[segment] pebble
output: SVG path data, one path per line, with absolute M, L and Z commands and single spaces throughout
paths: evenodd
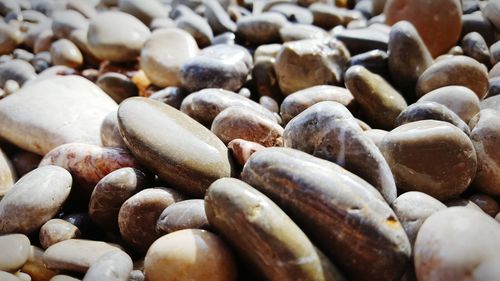
M 152 94 L 149 98 L 162 102 L 165 104 L 169 105 L 177 109 L 180 109 L 181 105 L 182 102 L 185 97 L 185 94 L 181 88 L 175 87 L 167 87 L 163 89 Z
M 175 19 L 175 26 L 191 34 L 196 41 L 199 47 L 202 48 L 209 46 L 212 42 L 214 38 L 213 32 L 211 28 L 206 19 L 193 12 L 190 9 L 189 12 L 180 16 Z
M 376 189 L 360 178 L 333 163 L 290 148 L 268 148 L 255 153 L 245 165 L 242 175 L 243 180 L 268 196 L 279 205 L 326 254 L 332 257 L 332 261 L 349 278 L 356 280 L 397 280 L 403 273 L 410 256 L 411 248 L 403 228 L 393 212 Z M 361 266 L 370 260 L 371 267 Z M 340 222 L 353 221 L 349 224 Z
M 273 114 L 268 110 L 259 104 L 249 99 L 230 91 L 220 89 L 208 88 L 188 95 L 182 102 L 181 107 L 181 111 L 205 126 L 210 127 L 213 121 L 218 114 L 227 108 L 235 106 L 244 107 L 257 112 L 261 115 L 264 116 L 270 120 L 276 120 Z
M 389 69 L 388 56 L 387 52 L 380 50 L 374 50 L 352 56 L 348 63 L 349 68 L 351 66 L 359 65 L 364 67 L 370 71 L 381 76 L 388 81 L 392 80 L 391 79 Z
M 162 88 L 170 86 L 180 86 L 181 81 L 180 70 L 184 63 L 195 56 L 199 51 L 196 41 L 188 32 L 180 29 L 169 28 L 155 31 L 146 42 L 141 52 L 141 68 L 146 74 L 153 84 Z
M 339 84 L 342 78 L 342 70 L 350 56 L 345 51 L 345 47 L 332 48 L 318 40 L 310 39 L 290 42 L 284 44 L 276 59 L 275 69 L 281 91 L 286 96 L 292 93 L 312 86 L 328 84 Z M 309 70 L 314 69 L 314 71 Z
M 67 198 L 71 189 L 72 181 L 71 175 L 65 170 L 56 166 L 44 166 L 36 169 L 25 175 L 20 179 L 16 183 L 5 195 L 0 202 L 0 233 L 3 234 L 17 232 L 26 234 L 30 234 L 39 229 L 42 225 L 55 216 Z
M 150 25 L 153 19 L 158 18 L 163 18 L 167 17 L 167 11 L 160 1 L 154 0 L 118 0 L 118 9 L 123 12 L 130 14 L 143 22 L 146 26 Z
M 372 28 L 356 28 L 352 29 L 342 29 L 339 33 L 334 33 L 335 37 L 343 43 L 348 49 L 351 55 L 355 55 L 370 51 L 376 49 L 384 51 L 387 51 L 389 38 L 388 34 Z
M 237 21 L 236 35 L 238 39 L 251 44 L 260 45 L 278 42 L 280 39 L 280 29 L 287 25 L 289 23 L 283 14 L 266 12 L 265 13 L 243 17 Z
M 489 88 L 487 97 L 496 96 L 496 95 L 500 95 L 500 77 L 495 77 L 497 78 L 490 79 L 489 82 Z
M 272 97 L 266 96 L 261 96 L 259 99 L 259 104 L 261 105 L 268 110 L 273 113 L 279 113 L 279 106 L 276 100 L 275 101 Z
M 80 29 L 87 30 L 89 26 L 88 20 L 80 13 L 76 11 L 72 10 L 66 10 L 62 11 L 56 11 L 51 15 L 52 19 L 52 23 L 51 28 L 53 33 L 55 37 L 60 38 L 68 38 L 72 31 Z
M 69 40 L 65 39 L 60 39 L 51 44 L 50 51 L 53 64 L 56 65 L 64 65 L 73 68 L 79 68 L 83 62 L 83 58 L 82 54 L 76 45 Z
M 500 245 L 496 239 L 500 233 L 500 227 L 497 221 L 481 212 L 461 207 L 453 207 L 436 213 L 427 219 L 422 226 L 417 237 L 414 250 L 415 256 L 415 269 L 418 280 L 472 280 L 476 281 L 483 280 L 494 280 L 499 273 L 499 269 L 496 265 L 500 262 L 497 253 L 500 249 Z M 463 251 L 468 252 L 465 256 Z
M 383 130 L 379 129 L 370 129 L 363 131 L 364 135 L 373 141 L 377 147 L 380 147 L 381 144 L 383 139 L 388 132 L 388 131 Z
M 49 281 L 82 281 L 79 279 L 75 278 L 71 276 L 65 275 L 59 274 L 61 275 L 57 275 L 51 278 Z
M 475 150 L 473 144 L 465 133 L 456 127 L 446 122 L 433 120 L 423 120 L 402 125 L 388 133 L 383 139 L 380 149 L 390 166 L 398 188 L 405 191 L 419 191 L 441 200 L 454 198 L 461 194 L 471 183 L 476 173 L 477 161 Z
M 388 60 L 391 77 L 397 86 L 402 89 L 404 95 L 408 97 L 409 101 L 415 99 L 414 93 L 416 84 L 419 77 L 432 63 L 433 59 L 426 46 L 422 40 L 418 32 L 410 22 L 405 21 L 401 21 L 392 26 L 389 38 L 388 48 L 389 52 Z
M 147 176 L 140 170 L 132 168 L 121 168 L 110 173 L 101 179 L 93 189 L 88 207 L 88 213 L 93 222 L 104 230 L 111 231 L 115 231 L 119 230 L 118 225 L 118 216 L 120 208 L 122 204 L 140 190 L 147 186 Z
M 443 105 L 447 107 L 460 117 L 463 121 L 467 123 L 479 112 L 480 108 L 480 103 L 479 99 L 475 93 L 467 87 L 461 86 L 445 86 L 431 91 L 420 98 L 417 102 L 435 102 Z
M 482 10 L 483 13 L 486 18 L 493 24 L 496 29 L 496 30 L 500 30 L 500 2 L 496 0 L 491 0 L 486 3 L 486 4 Z
M 104 255 L 110 252 L 113 252 L 121 249 L 115 245 L 106 242 L 78 239 L 71 239 L 62 241 L 51 246 L 46 250 L 43 256 L 43 259 L 49 269 L 53 269 L 70 271 L 84 273 Z
M 207 216 L 210 222 L 235 248 L 237 252 L 247 260 L 268 280 L 334 280 L 341 279 L 330 276 L 323 270 L 321 260 L 314 246 L 302 231 L 276 204 L 263 194 L 244 182 L 236 179 L 225 178 L 214 182 L 210 187 L 205 198 Z M 243 239 L 249 243 L 239 243 Z
M 320 158 L 334 162 L 369 182 L 380 192 L 387 202 L 391 203 L 396 197 L 396 186 L 389 166 L 375 144 L 363 134 L 362 130 L 350 112 L 341 104 L 334 102 L 326 101 L 315 104 L 302 112 L 289 122 L 285 128 L 283 136 L 285 146 L 306 152 Z
M 252 58 L 249 52 L 244 47 L 224 44 L 204 48 L 199 55 L 188 60 L 181 66 L 180 73 L 181 85 L 190 92 L 194 92 L 206 88 L 220 88 L 232 91 L 236 91 L 241 88 L 246 80 L 252 65 Z
M 208 1 L 203 1 L 203 5 L 205 9 L 205 16 L 207 20 L 215 35 L 219 35 L 225 32 L 236 32 L 236 25 L 231 19 L 219 2 L 220 1 L 214 0 L 206 0 Z
M 102 60 L 109 60 L 115 62 L 123 62 L 135 60 L 140 54 L 143 46 L 150 35 L 150 31 L 143 23 L 133 16 L 122 12 L 114 11 L 112 12 L 105 12 L 101 13 L 90 21 L 87 37 L 90 51 L 97 57 Z M 128 28 L 123 28 L 125 26 Z
M 126 145 L 123 140 L 120 134 L 119 129 L 118 120 L 116 110 L 107 114 L 101 125 L 100 134 L 101 141 L 104 147 L 117 147 L 126 148 Z
M 35 79 L 36 77 L 35 69 L 27 62 L 23 60 L 18 59 L 14 59 L 7 62 L 0 64 L 0 87 L 4 88 L 7 81 L 12 80 L 17 82 L 21 86 L 27 82 Z
M 53 76 L 38 80 L 25 86 L 13 95 L 3 99 L 0 105 L 0 136 L 5 139 L 28 151 L 43 155 L 61 144 L 75 142 L 94 144 L 100 145 L 100 128 L 102 121 L 108 113 L 116 109 L 116 103 L 94 84 L 86 79 L 78 76 Z
M 27 261 L 29 257 L 30 249 L 30 241 L 26 235 L 20 234 L 8 234 L 0 236 L 0 247 L 2 250 L 2 254 L 0 257 L 0 270 L 8 272 L 14 272 L 21 268 Z M 0 278 L 1 281 L 5 279 Z
M 0 276 L 1 280 L 6 281 L 21 281 L 20 279 L 16 277 L 16 275 L 3 271 L 0 271 Z
M 465 55 L 468 56 L 485 65 L 488 66 L 490 65 L 490 52 L 488 46 L 483 37 L 478 32 L 472 32 L 465 35 L 462 40 L 461 45 Z
M 487 214 L 494 218 L 500 211 L 500 207 L 497 201 L 491 196 L 477 193 L 469 197 L 469 200 L 478 206 Z
M 283 128 L 276 123 L 275 119 L 270 119 L 266 116 L 260 114 L 246 107 L 231 106 L 220 112 L 213 121 L 211 127 L 211 131 L 221 140 L 226 144 L 235 139 L 242 139 L 260 144 L 267 147 L 276 146 L 282 146 L 283 142 L 282 138 L 283 134 Z
M 9 54 L 19 45 L 23 42 L 23 37 L 22 32 L 18 29 L 12 26 L 2 22 L 0 22 L 0 55 Z
M 476 189 L 490 195 L 500 195 L 500 171 L 499 167 L 500 161 L 500 155 L 496 147 L 496 141 L 500 135 L 500 112 L 492 109 L 483 109 L 470 121 L 471 133 L 470 137 L 475 148 L 478 162 L 477 172 L 473 184 Z
M 448 51 L 458 41 L 462 26 L 461 18 L 462 12 L 460 0 L 444 0 L 428 2 L 424 1 L 388 0 L 385 6 L 384 13 L 386 16 L 386 23 L 392 25 L 399 21 L 404 20 L 411 22 L 416 28 L 424 41 L 433 57 L 436 57 Z
M 238 163 L 242 166 L 246 165 L 245 164 L 253 153 L 260 150 L 266 148 L 260 144 L 253 142 L 241 139 L 234 139 L 228 143 L 228 148 L 231 152 L 237 163 Z
M 48 281 L 58 273 L 53 270 L 48 269 L 45 264 L 43 260 L 43 256 L 44 252 L 43 250 L 35 246 L 30 246 L 30 253 L 27 262 L 23 266 L 20 271 L 21 272 L 26 273 L 30 275 L 33 281 Z
M 153 171 L 163 180 L 182 191 L 199 197 L 203 195 L 210 184 L 218 178 L 230 176 L 231 167 L 229 162 L 227 148 L 213 133 L 188 116 L 173 108 L 155 100 L 143 98 L 131 98 L 121 103 L 118 112 L 118 117 L 121 133 L 128 147 L 138 160 Z
M 431 91 L 446 86 L 455 85 L 468 87 L 470 89 L 475 92 L 479 99 L 483 99 L 488 90 L 488 74 L 485 67 L 474 59 L 464 56 L 455 56 L 437 61 L 421 74 L 417 82 L 416 89 L 417 97 L 421 97 Z
M 96 84 L 97 85 L 112 98 L 115 102 L 120 103 L 127 98 L 138 95 L 139 91 L 138 87 L 134 83 L 130 78 L 123 74 L 115 72 L 108 72 L 98 77 Z
M 310 39 L 327 40 L 331 37 L 327 32 L 320 28 L 315 26 L 304 24 L 290 24 L 283 27 L 279 30 L 281 41 L 286 42 L 302 40 Z
M 103 255 L 94 262 L 90 267 L 86 273 L 82 281 L 93 281 L 97 280 L 118 281 L 125 281 L 129 280 L 129 276 L 133 268 L 132 260 L 129 255 L 122 251 L 118 250 L 116 251 L 111 251 Z
M 91 1 L 67 0 L 69 1 L 65 4 L 67 9 L 76 11 L 83 15 L 86 18 L 92 18 L 96 16 L 97 14 L 94 3 L 91 3 Z
M 388 83 L 380 76 L 371 72 L 362 66 L 352 66 L 345 72 L 345 81 L 346 87 L 354 97 L 355 100 L 363 110 L 368 120 L 375 126 L 382 129 L 391 129 L 395 127 L 395 122 L 397 117 L 407 106 L 405 99 Z
M 204 200 L 200 199 L 192 199 L 174 203 L 164 209 L 159 217 L 156 225 L 157 231 L 167 234 L 173 232 L 185 229 L 209 229 L 210 225 L 206 216 L 204 204 Z
M 330 30 L 336 26 L 343 24 L 346 24 L 344 13 L 342 13 L 342 9 L 328 4 L 319 2 L 316 2 L 311 4 L 308 8 L 312 12 L 313 16 L 313 24 L 317 26 L 321 27 L 326 30 Z
M 146 280 L 153 281 L 159 281 L 169 279 L 183 281 L 195 280 L 218 281 L 236 281 L 237 271 L 233 256 L 231 252 L 223 241 L 214 234 L 203 230 L 190 229 L 182 230 L 163 236 L 154 242 L 154 243 L 147 252 L 144 263 L 144 269 Z
M 276 12 L 274 13 L 279 13 L 285 16 L 288 21 L 295 23 L 305 24 L 309 25 L 313 23 L 313 16 L 311 11 L 303 7 L 298 6 L 291 3 L 283 2 L 276 2 L 275 4 L 271 5 L 269 9 L 265 9 L 265 11 Z
M 45 249 L 49 248 L 52 245 L 65 240 L 80 238 L 81 234 L 78 228 L 74 225 L 64 220 L 60 219 L 51 219 L 44 224 L 40 229 L 39 238 L 41 246 Z
M 491 64 L 494 65 L 500 62 L 500 41 L 498 41 L 490 46 L 489 52 L 491 57 Z
M 461 37 L 462 37 L 471 32 L 478 32 L 484 38 L 488 45 L 490 45 L 496 41 L 494 40 L 495 34 L 495 29 L 490 20 L 484 17 L 483 13 L 479 13 L 475 13 L 462 15 L 462 28 Z
M 17 179 L 16 172 L 11 162 L 1 149 L 0 150 L 0 198 L 6 194 L 11 188 L 14 184 Z

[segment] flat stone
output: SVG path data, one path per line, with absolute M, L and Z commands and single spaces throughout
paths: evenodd
M 231 167 L 229 162 L 227 148 L 214 134 L 197 122 L 181 112 L 160 102 L 144 98 L 130 98 L 122 103 L 118 111 L 118 118 L 121 132 L 127 145 L 137 159 L 157 174 L 163 180 L 182 191 L 198 196 L 203 196 L 209 185 L 216 179 L 229 176 L 231 172 Z
M 72 68 L 76 68 L 80 67 L 83 63 L 83 56 L 77 46 L 69 40 L 65 39 L 60 39 L 52 43 L 50 50 L 52 61 L 54 65 L 64 65 Z
M 53 76 L 31 83 L 12 95 L 0 101 L 0 136 L 24 149 L 42 155 L 54 148 L 64 143 L 77 142 L 101 145 L 100 134 L 101 123 L 107 114 L 116 109 L 116 103 L 101 90 L 91 82 L 84 78 L 75 76 Z
M 26 235 L 20 234 L 9 234 L 0 236 L 0 247 L 2 250 L 2 254 L 0 257 L 0 271 L 14 272 L 21 268 L 27 261 L 29 257 L 30 249 L 30 241 Z
M 471 141 L 465 133 L 456 127 L 446 122 L 431 120 L 424 120 L 410 123 L 400 126 L 388 133 L 383 139 L 380 149 L 390 166 L 399 189 L 407 191 L 420 191 L 442 200 L 454 198 L 461 194 L 471 183 L 476 173 L 477 159 L 475 151 Z
M 138 57 L 144 44 L 150 35 L 149 29 L 140 21 L 136 18 L 128 14 L 120 12 L 114 11 L 112 12 L 105 12 L 101 13 L 90 21 L 87 37 L 90 51 L 98 58 L 104 60 L 108 60 L 116 62 L 133 61 Z
M 181 66 L 187 61 L 195 56 L 199 50 L 196 42 L 192 36 L 187 32 L 180 29 L 169 28 L 155 31 L 146 42 L 141 52 L 141 67 L 153 84 L 163 88 L 170 86 L 180 86 L 181 79 L 180 74 Z
M 157 231 L 167 234 L 173 232 L 184 229 L 209 229 L 210 225 L 206 216 L 204 204 L 204 200 L 200 199 L 191 199 L 177 202 L 165 208 L 159 217 L 156 225 Z
M 49 269 L 53 269 L 73 271 L 77 272 L 84 273 L 101 257 L 106 254 L 113 251 L 121 250 L 119 247 L 105 242 L 79 239 L 68 239 L 55 244 L 50 247 L 45 251 L 43 259 Z
M 154 0 L 118 0 L 118 7 L 120 11 L 130 14 L 142 21 L 148 27 L 154 18 L 163 18 L 167 17 L 167 11 L 160 1 Z
M 46 222 L 55 216 L 68 196 L 71 189 L 72 179 L 70 173 L 60 167 L 52 166 L 47 166 L 38 168 L 27 174 L 17 181 L 15 185 L 8 191 L 0 202 L 0 234 L 17 232 L 27 234 L 29 234 L 37 230 Z

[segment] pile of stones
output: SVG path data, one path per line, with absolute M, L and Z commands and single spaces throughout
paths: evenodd
M 500 0 L 28 0 L 0 0 L 0 280 L 5 281 L 202 281 L 300 280 L 305 281 L 489 281 L 500 280 L 500 58 Z

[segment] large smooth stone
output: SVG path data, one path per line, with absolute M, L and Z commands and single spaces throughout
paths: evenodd
M 388 0 L 383 11 L 386 17 L 386 23 L 392 25 L 399 21 L 404 20 L 411 22 L 416 28 L 432 55 L 436 57 L 448 51 L 458 41 L 461 31 L 462 25 L 461 16 L 462 14 L 461 1 L 457 0 L 443 0 L 435 1 L 419 0 L 415 1 L 399 0 Z
M 3 153 L 1 149 L 0 150 L 0 198 L 12 187 L 17 179 L 16 174 L 16 172 L 13 167 L 12 164 L 5 154 Z
M 276 204 L 263 194 L 244 182 L 236 179 L 224 178 L 213 183 L 210 187 L 205 198 L 205 206 L 209 222 L 216 229 L 228 240 L 241 256 L 247 260 L 268 280 L 340 280 L 340 277 L 328 276 L 329 272 L 323 270 L 320 257 L 312 243 L 297 225 Z M 243 239 L 247 243 L 240 243 Z
M 30 83 L 12 95 L 0 100 L 0 136 L 26 150 L 43 155 L 58 146 L 67 143 L 76 142 L 101 145 L 100 134 L 101 123 L 107 114 L 117 108 L 116 103 L 98 87 L 87 79 L 76 76 L 54 76 Z
M 184 281 L 194 281 L 198 280 L 211 281 L 236 281 L 237 271 L 233 255 L 224 242 L 214 234 L 204 230 L 188 229 L 174 232 L 164 236 L 155 241 L 148 251 L 144 261 L 144 269 L 146 280 L 153 281 L 173 280 Z
M 129 280 L 129 276 L 133 268 L 132 260 L 128 254 L 122 251 L 116 250 L 118 251 L 112 251 L 103 255 L 92 264 L 85 275 L 82 281 L 95 281 L 99 280 L 114 281 L 125 281 Z
M 419 78 L 417 82 L 416 89 L 417 96 L 420 97 L 434 90 L 445 86 L 456 85 L 468 87 L 470 89 L 475 92 L 479 99 L 483 99 L 486 96 L 489 86 L 487 69 L 482 64 L 471 58 L 464 56 L 452 56 L 452 57 L 439 60 L 429 67 Z
M 431 120 L 423 120 L 402 125 L 388 133 L 383 139 L 380 149 L 392 170 L 398 188 L 407 191 L 420 191 L 428 194 L 438 199 L 450 199 L 458 196 L 469 186 L 476 173 L 477 160 L 475 150 L 468 136 L 458 128 L 446 122 Z
M 390 168 L 377 147 L 369 138 L 364 135 L 362 130 L 353 116 L 343 105 L 339 103 L 326 101 L 315 104 L 298 115 L 288 123 L 285 129 L 283 138 L 286 147 L 294 148 L 308 153 L 317 157 L 331 161 L 358 175 L 374 186 L 383 196 L 387 202 L 391 203 L 397 196 L 396 186 Z
M 371 72 L 362 66 L 351 66 L 345 74 L 345 83 L 347 88 L 352 94 L 360 106 L 369 121 L 375 126 L 384 129 L 391 129 L 395 127 L 395 122 L 397 117 L 407 106 L 405 99 L 387 82 L 380 76 Z
M 174 108 L 154 100 L 143 98 L 129 98 L 121 104 L 118 111 L 118 118 L 121 132 L 127 145 L 137 159 L 175 188 L 199 197 L 203 196 L 209 185 L 218 178 L 229 176 L 231 172 L 231 166 L 229 162 L 227 148 L 214 134 L 197 122 Z
M 5 195 L 0 202 L 0 234 L 16 232 L 29 234 L 37 230 L 46 222 L 55 216 L 68 196 L 70 192 L 72 181 L 71 175 L 65 170 L 56 166 L 44 166 L 36 169 L 22 177 Z
M 199 50 L 196 42 L 192 36 L 187 32 L 180 29 L 170 28 L 168 29 L 161 29 L 154 32 L 146 42 L 141 52 L 141 68 L 146 74 L 153 84 L 162 88 L 170 86 L 180 86 L 180 69 L 183 63 L 196 55 Z
M 49 269 L 65 270 L 85 273 L 99 258 L 107 253 L 114 251 L 121 250 L 118 246 L 99 241 L 76 239 L 70 239 L 59 242 L 53 245 L 46 250 L 43 257 L 44 261 Z
M 30 240 L 25 235 L 21 234 L 10 234 L 6 235 L 0 236 L 0 249 L 2 249 L 2 255 L 0 255 L 0 271 L 14 272 L 23 266 L 27 261 L 29 257 L 30 249 Z
M 113 11 L 111 12 L 103 12 L 91 20 L 88 31 L 87 36 L 90 51 L 97 57 L 102 60 L 108 60 L 116 62 L 133 61 L 138 57 L 144 44 L 150 35 L 149 29 L 139 20 L 133 16 L 122 12 Z
M 216 89 L 212 88 L 210 89 L 205 89 L 188 95 L 182 102 L 181 107 L 181 111 L 205 126 L 210 127 L 215 118 L 219 113 L 228 108 L 233 106 L 244 107 L 257 112 L 261 115 L 266 117 L 271 120 L 277 120 L 272 113 L 261 105 L 251 100 L 233 92 L 227 91 L 223 89 Z
M 118 7 L 120 11 L 130 14 L 142 21 L 148 27 L 155 18 L 167 18 L 167 11 L 160 1 L 154 0 L 118 0 Z
M 492 195 L 500 195 L 500 152 L 498 148 L 498 143 L 500 140 L 500 112 L 492 109 L 484 109 L 470 121 L 472 131 L 470 137 L 477 153 L 478 164 L 476 177 L 474 179 L 473 185 L 479 190 Z
M 403 228 L 394 213 L 375 188 L 357 176 L 331 162 L 317 158 L 297 150 L 286 148 L 268 148 L 255 152 L 243 168 L 242 179 L 264 193 L 281 207 L 332 260 L 346 276 L 349 280 L 397 280 L 403 274 L 410 257 L 411 247 Z
M 498 222 L 482 212 L 461 207 L 452 207 L 434 214 L 425 221 L 418 234 L 414 249 L 415 257 L 415 269 L 418 280 L 426 281 L 437 280 L 482 281 L 496 280 L 500 274 L 500 255 L 500 243 L 497 239 L 500 235 L 500 226 Z

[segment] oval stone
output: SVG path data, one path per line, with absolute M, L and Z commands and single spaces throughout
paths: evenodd
M 121 132 L 128 147 L 137 159 L 157 174 L 163 180 L 170 184 L 175 188 L 196 196 L 202 197 L 210 184 L 217 179 L 231 175 L 231 166 L 229 162 L 227 148 L 214 134 L 197 122 L 181 112 L 158 101 L 150 99 L 137 97 L 128 99 L 121 104 L 118 111 L 118 118 Z
M 123 74 L 115 72 L 108 72 L 99 76 L 96 82 L 96 86 L 97 85 L 104 91 L 114 100 L 118 103 L 122 102 L 126 98 L 138 95 L 139 89 L 130 78 Z
M 209 229 L 210 225 L 206 216 L 204 204 L 204 200 L 200 199 L 192 199 L 175 203 L 165 208 L 158 219 L 156 227 L 158 231 L 166 234 L 183 229 Z
M 81 234 L 78 228 L 74 225 L 64 220 L 60 219 L 51 219 L 44 224 L 40 229 L 39 238 L 41 246 L 46 249 L 52 245 L 62 241 L 75 238 L 79 238 Z
M 52 43 L 50 50 L 52 61 L 54 65 L 64 65 L 73 68 L 77 68 L 81 66 L 83 62 L 83 58 L 82 54 L 76 45 L 67 39 L 60 39 Z
M 242 166 L 244 166 L 252 154 L 259 150 L 264 149 L 265 147 L 257 143 L 252 142 L 240 139 L 235 139 L 228 143 L 228 147 L 237 163 L 241 165 Z
M 145 25 L 149 26 L 155 18 L 167 18 L 167 11 L 160 1 L 154 0 L 118 0 L 118 7 L 120 11 L 130 14 L 142 21 Z
M 34 232 L 46 222 L 55 216 L 68 196 L 71 189 L 72 182 L 72 178 L 68 171 L 62 168 L 55 166 L 46 166 L 35 169 L 18 180 L 11 190 L 8 191 L 0 202 L 0 234 L 17 232 L 27 234 Z
M 423 120 L 402 125 L 388 133 L 383 139 L 380 149 L 390 166 L 398 188 L 407 191 L 420 191 L 442 200 L 457 197 L 468 187 L 475 175 L 477 163 L 476 152 L 468 136 L 458 128 L 446 122 L 431 120 Z
M 253 154 L 243 169 L 242 178 L 247 182 L 270 197 L 273 201 L 278 202 L 280 206 L 309 236 L 313 241 L 331 257 L 334 264 L 338 265 L 341 271 L 354 280 L 397 280 L 402 275 L 409 260 L 411 249 L 408 239 L 396 216 L 377 190 L 362 179 L 331 162 L 314 157 L 303 152 L 288 148 L 267 148 Z
M 22 32 L 19 30 L 20 29 L 5 23 L 2 21 L 0 24 L 0 55 L 10 54 L 17 46 L 23 42 L 23 37 Z
M 2 255 L 0 255 L 0 271 L 14 272 L 23 266 L 27 261 L 29 257 L 30 251 L 30 241 L 26 235 L 20 234 L 9 234 L 0 236 L 0 249 L 2 249 Z M 0 280 L 4 280 L 1 277 Z
M 236 35 L 242 41 L 257 45 L 273 43 L 279 41 L 280 37 L 279 30 L 288 23 L 287 19 L 282 15 L 278 13 L 261 13 L 263 14 L 252 15 L 244 17 L 238 20 L 237 24 Z

